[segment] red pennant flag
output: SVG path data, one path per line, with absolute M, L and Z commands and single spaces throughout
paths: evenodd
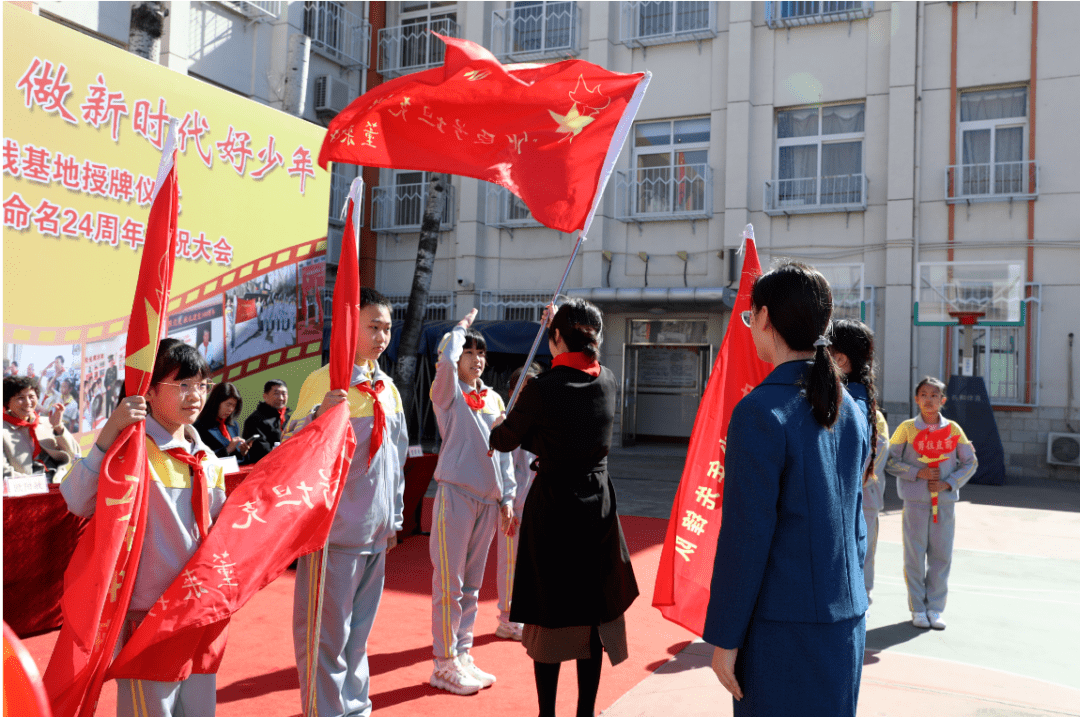
M 358 98 L 331 121 L 318 160 L 324 170 L 330 161 L 367 166 L 440 172 L 473 177 L 503 186 L 525 202 L 535 218 L 550 228 L 569 233 L 586 227 L 632 123 L 649 79 L 648 73 L 625 74 L 612 72 L 580 59 L 544 65 L 502 65 L 487 49 L 466 40 L 437 36 L 446 43 L 444 66 L 388 81 Z
M 324 547 L 329 534 L 356 443 L 349 418 L 349 403 L 342 402 L 296 433 L 260 462 L 227 501 L 207 537 L 115 659 L 108 677 L 179 681 L 194 673 L 216 673 L 225 648 L 225 628 L 231 615 L 261 589 L 278 577 L 294 559 Z M 359 270 L 350 198 L 349 214 L 343 239 L 334 299 L 330 371 L 332 388 L 349 388 L 359 324 Z
M 130 601 L 137 574 L 147 522 L 149 470 L 145 449 L 145 423 L 140 421 L 123 430 L 106 453 L 100 472 L 95 511 L 65 572 L 65 591 L 61 602 L 63 624 L 43 680 L 56 717 L 92 716 Z M 128 331 L 125 383 L 127 395 L 144 395 L 148 390 L 170 293 L 177 232 L 178 191 L 173 146 L 176 124 L 171 129 L 159 168 Z
M 769 374 L 773 367 L 758 358 L 750 330 L 741 322 L 740 313 L 751 308 L 751 290 L 756 277 L 762 273 L 753 237 L 746 239 L 746 252 L 738 293 L 723 341 L 697 415 L 678 492 L 675 499 L 657 572 L 653 602 L 665 618 L 683 626 L 700 636 L 703 630 L 709 598 L 715 552 L 721 523 L 724 470 L 724 454 L 729 421 L 734 406 Z

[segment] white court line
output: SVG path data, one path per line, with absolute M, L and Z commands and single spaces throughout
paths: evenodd
M 1080 688 L 1020 673 L 958 660 L 928 656 L 896 649 L 895 646 L 882 650 L 864 650 L 878 654 L 887 652 L 895 654 L 900 654 L 911 657 L 970 667 L 1024 679 L 1074 691 L 1080 692 Z

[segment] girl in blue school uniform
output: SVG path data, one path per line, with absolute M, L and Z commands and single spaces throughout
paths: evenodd
M 843 387 L 841 375 L 827 349 L 832 300 L 827 280 L 813 268 L 789 261 L 756 279 L 751 296 L 752 309 L 742 317 L 750 328 L 759 357 L 775 367 L 766 379 L 737 404 L 730 419 L 725 460 L 724 507 L 703 638 L 715 646 L 712 668 L 734 699 L 734 715 L 790 715 L 836 717 L 855 716 L 864 650 L 867 600 L 862 573 L 867 540 L 862 511 L 862 477 L 871 456 L 868 418 Z

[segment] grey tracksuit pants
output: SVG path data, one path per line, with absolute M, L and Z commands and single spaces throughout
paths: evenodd
M 909 608 L 912 612 L 934 611 L 940 613 L 944 611 L 947 595 L 947 583 L 950 570 L 955 528 L 955 501 L 939 499 L 938 523 L 932 523 L 931 504 L 913 501 L 905 501 L 903 511 L 904 572 L 908 592 Z
M 147 680 L 117 679 L 117 717 L 214 717 L 216 705 L 216 674 L 193 674 L 184 680 L 176 682 L 162 682 Z M 122 645 L 129 639 L 137 626 L 145 617 L 145 612 L 132 611 L 128 613 L 118 642 L 117 653 Z
M 867 530 L 867 550 L 864 562 L 864 575 L 866 592 L 869 596 L 873 588 L 876 549 L 879 532 L 879 510 L 875 508 L 866 508 L 864 504 L 863 512 Z

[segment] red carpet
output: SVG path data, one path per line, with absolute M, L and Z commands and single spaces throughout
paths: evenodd
M 496 685 L 467 698 L 430 688 L 431 656 L 430 592 L 431 570 L 427 537 L 412 537 L 401 544 L 388 555 L 386 589 L 369 645 L 372 700 L 376 714 L 390 716 L 458 715 L 468 712 L 471 716 L 536 714 L 537 708 L 531 663 L 520 644 L 496 638 L 495 552 L 492 548 L 481 595 L 473 653 L 478 665 L 499 677 Z M 299 686 L 292 650 L 291 625 L 293 573 L 289 571 L 251 600 L 233 619 L 228 648 L 217 679 L 219 717 L 292 717 L 300 714 Z M 652 588 L 667 521 L 624 516 L 622 520 L 641 594 L 627 614 L 630 659 L 613 669 L 605 659 L 596 711 L 605 709 L 685 646 L 692 637 L 687 631 L 663 619 L 651 605 Z M 577 699 L 576 674 L 573 663 L 566 663 L 561 671 L 559 713 L 572 713 Z M 41 669 L 45 667 L 57 632 L 28 639 L 25 643 Z M 115 714 L 115 681 L 107 684 L 97 713 L 105 717 Z M 424 526 L 430 525 L 430 499 L 426 500 Z

